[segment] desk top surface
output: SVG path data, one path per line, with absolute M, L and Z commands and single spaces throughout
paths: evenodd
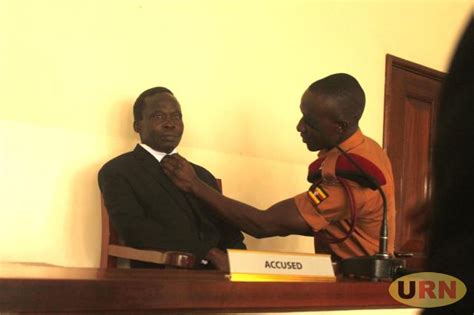
M 352 280 L 339 280 L 332 282 L 232 282 L 225 273 L 218 271 L 131 269 L 68 268 L 37 264 L 22 264 L 0 263 L 0 312 L 39 311 L 43 312 L 64 311 L 72 312 L 131 311 L 194 311 L 198 310 L 219 311 L 292 311 L 362 308 L 386 308 L 403 307 L 388 294 L 389 282 L 375 282 Z

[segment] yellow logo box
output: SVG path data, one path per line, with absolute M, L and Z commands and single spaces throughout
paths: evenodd
M 399 302 L 411 306 L 425 308 L 431 308 L 444 306 L 455 303 L 463 298 L 467 290 L 466 286 L 462 281 L 455 277 L 446 274 L 431 272 L 419 272 L 401 277 L 392 282 L 389 288 L 389 292 L 392 297 Z

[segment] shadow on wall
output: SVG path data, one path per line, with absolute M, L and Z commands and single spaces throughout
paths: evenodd
M 65 220 L 64 229 L 64 234 L 69 240 L 65 243 L 70 245 L 66 250 L 64 259 L 66 264 L 79 267 L 98 267 L 100 260 L 101 234 L 101 217 L 100 194 L 97 182 L 97 174 L 103 162 L 98 161 L 78 171 L 73 177 L 70 188 L 71 192 L 69 203 L 70 208 L 69 213 Z
M 66 245 L 64 255 L 64 264 L 69 266 L 86 267 L 98 267 L 100 262 L 101 230 L 101 217 L 100 194 L 97 177 L 99 169 L 109 160 L 118 155 L 132 150 L 139 139 L 133 129 L 133 101 L 126 100 L 112 104 L 103 124 L 103 134 L 91 140 L 96 142 L 91 147 L 96 149 L 89 153 L 89 157 L 83 160 L 88 163 L 77 169 L 70 179 L 69 186 L 70 195 L 66 203 L 70 209 L 63 210 L 67 212 L 64 222 L 63 234 L 67 239 L 63 241 Z

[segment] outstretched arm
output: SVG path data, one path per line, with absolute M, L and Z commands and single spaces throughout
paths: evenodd
M 299 212 L 293 199 L 287 199 L 279 202 L 264 211 L 258 209 L 244 203 L 232 199 L 220 194 L 198 178 L 194 170 L 187 160 L 177 154 L 165 157 L 160 163 L 168 176 L 180 189 L 192 193 L 197 197 L 208 203 L 214 208 L 216 212 L 248 234 L 258 238 L 273 236 L 284 236 L 292 234 L 310 235 L 311 229 Z

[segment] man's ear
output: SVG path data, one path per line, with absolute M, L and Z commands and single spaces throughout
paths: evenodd
M 345 134 L 348 129 L 349 125 L 349 123 L 347 121 L 343 120 L 338 120 L 337 123 L 337 132 L 340 134 Z
M 134 121 L 133 126 L 134 131 L 138 133 L 140 133 L 141 129 L 141 125 L 139 121 Z

